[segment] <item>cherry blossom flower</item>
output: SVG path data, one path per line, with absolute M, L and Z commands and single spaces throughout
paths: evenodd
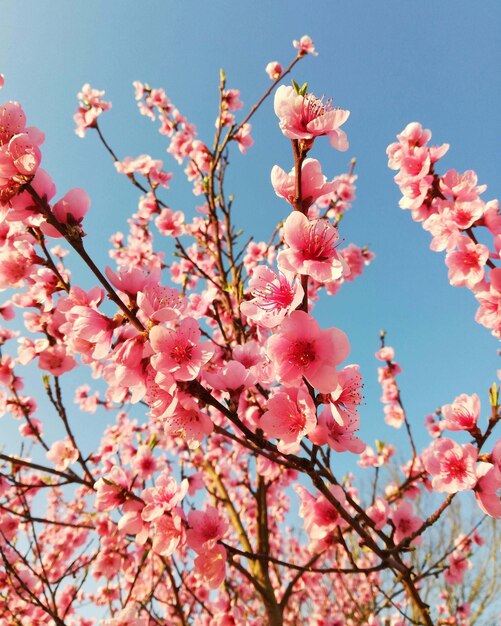
M 213 431 L 214 426 L 210 418 L 205 412 L 201 410 L 196 400 L 191 396 L 182 392 L 178 392 L 162 415 L 164 430 L 166 434 L 183 438 L 191 449 L 197 449 L 204 438 Z
M 279 442 L 277 447 L 282 452 L 288 454 L 297 452 L 300 447 L 300 440 L 316 427 L 316 409 L 307 387 L 303 384 L 297 388 L 283 388 L 268 399 L 268 409 L 263 415 L 260 421 L 260 426 L 268 437 L 278 438 Z
M 474 493 L 478 504 L 482 511 L 488 515 L 497 518 L 501 518 L 501 496 L 499 495 L 501 491 L 501 473 L 497 467 L 489 463 L 482 462 L 477 465 L 477 472 L 478 481 L 474 489 Z
M 144 502 L 145 506 L 141 513 L 142 519 L 148 522 L 154 521 L 178 505 L 184 497 L 188 489 L 188 483 L 185 479 L 178 485 L 174 477 L 170 476 L 167 471 L 163 471 L 155 480 L 155 486 L 144 490 L 141 495 Z
M 127 499 L 130 492 L 131 481 L 124 470 L 118 466 L 113 466 L 106 476 L 98 479 L 94 486 L 96 493 L 95 507 L 97 511 L 109 511 L 124 503 Z
M 345 334 L 337 328 L 330 328 L 322 331 L 314 318 L 302 311 L 293 311 L 282 323 L 279 329 L 267 342 L 267 354 L 274 366 L 279 379 L 285 384 L 291 386 L 298 385 L 304 376 L 312 386 L 322 393 L 329 393 L 337 387 L 338 381 L 336 367 L 345 359 L 349 352 L 349 343 Z
M 310 540 L 316 540 L 323 539 L 337 527 L 344 523 L 343 519 L 336 508 L 323 494 L 319 494 L 316 498 L 306 489 L 302 485 L 296 484 L 294 489 L 301 499 L 301 505 L 299 510 L 299 514 L 304 520 L 305 529 L 309 536 Z M 334 484 L 330 489 L 332 495 L 341 507 L 345 508 L 346 504 L 346 497 L 341 487 Z
M 413 508 L 411 503 L 407 501 L 403 501 L 391 512 L 390 517 L 395 527 L 394 540 L 397 544 L 420 528 L 423 522 L 422 518 L 413 514 Z M 415 539 L 413 543 L 417 543 L 421 538 L 420 537 Z
M 480 415 L 480 400 L 477 394 L 473 394 L 469 396 L 466 394 L 462 394 L 455 398 L 453 403 L 445 405 L 441 409 L 443 417 L 443 427 L 453 431 L 465 430 L 470 431 L 476 430 L 477 426 L 477 422 Z
M 306 54 L 310 54 L 316 57 L 319 53 L 315 52 L 314 43 L 311 38 L 307 35 L 303 35 L 299 40 L 293 40 L 293 46 L 298 49 L 298 53 L 301 57 Z
M 153 537 L 152 548 L 154 552 L 162 556 L 171 556 L 177 548 L 185 543 L 185 533 L 183 520 L 180 514 L 182 510 L 178 509 L 170 514 L 165 514 L 155 520 L 155 529 Z
M 218 541 L 223 538 L 228 529 L 228 523 L 222 517 L 215 507 L 208 505 L 205 511 L 191 511 L 188 515 L 188 523 L 190 527 L 186 534 L 187 542 L 188 546 L 194 550 L 199 554 L 211 550 L 216 546 Z
M 365 443 L 354 434 L 359 428 L 359 419 L 358 414 L 352 415 L 346 413 L 341 416 L 341 423 L 339 417 L 335 419 L 330 408 L 326 407 L 318 416 L 318 423 L 315 429 L 309 434 L 309 438 L 312 443 L 319 445 L 327 444 L 337 452 L 342 452 L 349 451 L 356 454 L 361 453 L 366 447 Z
M 366 510 L 367 514 L 371 519 L 374 523 L 374 528 L 377 530 L 381 530 L 385 525 L 388 519 L 390 513 L 390 509 L 386 499 L 379 496 L 375 500 L 373 505 L 372 505 Z
M 65 471 L 68 467 L 70 465 L 76 462 L 79 456 L 78 450 L 74 446 L 70 440 L 66 439 L 67 440 L 56 441 L 46 453 L 47 458 L 52 462 L 53 462 L 57 471 Z
M 84 217 L 90 208 L 90 199 L 86 192 L 80 188 L 76 188 L 68 191 L 62 199 L 55 203 L 52 209 L 52 213 L 59 224 L 67 226 L 66 231 L 73 236 L 83 236 L 83 231 L 81 225 Z M 47 223 L 42 223 L 42 231 L 50 237 L 58 238 L 64 236 L 55 227 Z
M 146 617 L 142 618 L 137 616 L 137 610 L 132 606 L 127 606 L 118 612 L 113 618 L 104 620 L 101 622 L 101 626 L 148 626 L 148 618 Z
M 79 105 L 73 118 L 76 125 L 75 133 L 80 137 L 84 137 L 87 129 L 95 126 L 98 117 L 105 111 L 111 109 L 111 102 L 102 100 L 102 98 L 106 92 L 92 88 L 87 82 L 82 87 L 81 91 L 76 95 L 79 101 Z
M 275 80 L 279 78 L 281 76 L 283 69 L 281 65 L 276 61 L 271 61 L 266 65 L 265 72 L 267 73 L 271 80 Z
M 250 134 L 252 127 L 250 123 L 245 123 L 238 131 L 234 136 L 234 139 L 237 141 L 239 149 L 242 154 L 245 154 L 248 148 L 254 144 L 254 141 Z
M 247 318 L 267 328 L 273 328 L 281 324 L 287 314 L 299 307 L 304 297 L 304 291 L 298 280 L 294 280 L 294 275 L 287 271 L 277 274 L 264 265 L 258 265 L 253 272 L 249 284 L 253 299 L 242 302 L 240 309 Z
M 461 445 L 447 438 L 443 438 L 435 441 L 421 454 L 425 468 L 432 476 L 432 485 L 435 490 L 441 492 L 453 493 L 474 488 L 478 478 L 476 474 L 477 449 L 471 444 Z
M 282 85 L 276 91 L 274 103 L 274 110 L 280 121 L 280 127 L 283 134 L 291 139 L 306 140 L 311 144 L 316 137 L 327 135 L 332 146 L 341 151 L 345 151 L 349 148 L 346 134 L 338 128 L 349 118 L 349 111 L 333 108 L 330 101 L 325 102 L 310 93 L 303 96 L 298 94 L 294 88 Z
M 207 583 L 211 589 L 216 589 L 221 585 L 225 578 L 227 553 L 225 548 L 221 545 L 217 545 L 210 550 L 205 551 L 198 555 L 195 561 L 195 572 L 201 577 L 203 581 Z
M 457 286 L 461 286 L 465 285 L 472 288 L 483 279 L 485 271 L 484 267 L 489 257 L 489 251 L 487 247 L 482 244 L 477 244 L 468 237 L 462 236 L 457 243 L 457 250 L 448 252 L 446 258 L 446 263 L 449 269 L 449 279 L 452 285 Z
M 192 318 L 183 318 L 175 330 L 160 326 L 156 326 L 151 329 L 149 336 L 150 343 L 155 353 L 152 359 L 152 365 L 157 371 L 170 372 L 176 380 L 185 381 L 194 380 L 198 375 L 201 368 L 213 357 L 214 349 L 209 341 L 199 342 L 201 332 L 198 323 Z
M 350 272 L 348 267 L 337 251 L 336 247 L 339 235 L 337 230 L 327 219 L 310 220 L 299 211 L 295 211 L 290 214 L 285 222 L 283 232 L 287 248 L 280 251 L 277 257 L 277 262 L 280 269 L 309 276 L 321 283 L 332 281 Z
M 304 210 L 309 207 L 316 201 L 323 196 L 334 191 L 338 185 L 336 181 L 327 182 L 326 177 L 323 175 L 320 163 L 316 159 L 308 158 L 303 161 L 301 168 L 301 182 L 302 204 Z M 295 182 L 295 172 L 294 167 L 288 174 L 277 165 L 272 167 L 271 176 L 271 182 L 276 194 L 292 204 L 296 195 Z

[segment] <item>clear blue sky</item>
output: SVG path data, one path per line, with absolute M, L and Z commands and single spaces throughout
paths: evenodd
M 341 236 L 360 245 L 368 244 L 378 257 L 365 276 L 316 309 L 322 326 L 335 325 L 348 332 L 352 346 L 351 362 L 360 362 L 365 380 L 366 407 L 362 410 L 363 436 L 395 439 L 395 432 L 384 425 L 374 357 L 380 328 L 385 328 L 405 373 L 399 378 L 404 399 L 420 445 L 427 444 L 421 418 L 461 392 L 480 394 L 486 407 L 486 392 L 498 369 L 497 341 L 472 320 L 476 306 L 468 290 L 449 287 L 443 255 L 429 251 L 429 236 L 398 207 L 399 194 L 386 163 L 385 148 L 408 122 L 416 120 L 432 130 L 436 143 L 449 142 L 452 148 L 439 167 L 477 170 L 480 182 L 489 184 L 486 199 L 500 196 L 501 136 L 500 98 L 501 4 L 498 0 L 468 1 L 334 0 L 311 3 L 286 0 L 244 2 L 224 1 L 69 2 L 62 0 L 46 2 L 3 0 L 0 30 L 0 70 L 7 78 L 1 98 L 21 101 L 31 123 L 47 133 L 42 163 L 55 179 L 60 196 L 73 186 L 85 187 L 93 201 L 86 223 L 87 243 L 102 266 L 109 263 L 105 251 L 109 234 L 125 228 L 125 220 L 136 207 L 137 192 L 116 174 L 110 160 L 91 133 L 84 141 L 74 136 L 72 116 L 76 105 L 75 95 L 85 81 L 105 90 L 114 108 L 102 118 L 102 129 L 120 157 L 149 153 L 164 160 L 177 179 L 163 198 L 173 207 L 192 215 L 196 201 L 165 149 L 165 143 L 152 124 L 137 114 L 131 83 L 140 80 L 165 88 L 170 98 L 197 126 L 203 140 L 211 139 L 216 110 L 219 67 L 226 70 L 229 87 L 239 88 L 246 105 L 251 106 L 270 83 L 263 69 L 270 59 L 286 64 L 293 54 L 291 40 L 307 33 L 315 40 L 319 57 L 304 59 L 293 76 L 299 84 L 307 81 L 315 94 L 332 96 L 337 105 L 352 111 L 346 129 L 351 143 L 348 154 L 332 150 L 326 141 L 314 149 L 329 177 L 344 172 L 351 157 L 357 157 L 358 199 L 342 224 Z M 252 121 L 255 145 L 245 158 L 234 153 L 228 191 L 236 194 L 235 218 L 256 239 L 265 239 L 275 223 L 287 214 L 287 206 L 273 194 L 268 175 L 275 162 L 287 170 L 292 166 L 289 143 L 279 132 L 271 100 Z

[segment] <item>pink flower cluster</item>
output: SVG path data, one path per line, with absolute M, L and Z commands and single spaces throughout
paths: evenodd
M 0 106 L 0 207 L 7 203 L 11 198 L 17 194 L 24 185 L 32 180 L 39 166 L 41 159 L 39 147 L 44 142 L 44 134 L 34 127 L 26 127 L 26 117 L 20 104 L 16 102 L 9 102 Z
M 395 428 L 400 428 L 405 420 L 405 414 L 400 403 L 400 393 L 395 378 L 402 371 L 400 366 L 394 359 L 394 348 L 387 346 L 383 346 L 375 355 L 378 360 L 386 363 L 386 366 L 378 368 L 378 380 L 382 387 L 382 395 L 381 400 L 384 404 L 385 422 L 389 425 Z
M 432 133 L 417 123 L 410 123 L 398 137 L 398 141 L 388 146 L 389 167 L 400 172 L 394 177 L 403 194 L 400 204 L 403 209 L 410 209 L 414 220 L 422 223 L 423 228 L 432 234 L 431 249 L 437 251 L 445 250 L 450 283 L 455 286 L 465 286 L 472 291 L 479 305 L 475 320 L 493 331 L 494 336 L 501 336 L 501 268 L 496 267 L 494 261 L 500 258 L 501 244 L 501 219 L 498 200 L 484 202 L 480 196 L 486 189 L 486 185 L 477 185 L 477 174 L 471 170 L 461 173 L 451 169 L 441 176 L 435 172 L 436 163 L 448 151 L 448 145 L 429 147 L 428 143 Z M 491 248 L 479 242 L 477 233 L 483 232 L 493 239 Z
M 90 84 L 85 83 L 77 96 L 79 103 L 77 110 L 73 118 L 76 125 L 75 133 L 80 137 L 84 137 L 86 133 L 87 129 L 95 127 L 98 117 L 104 112 L 111 109 L 112 105 L 111 102 L 102 100 L 105 93 L 103 90 L 99 90 L 92 88 Z

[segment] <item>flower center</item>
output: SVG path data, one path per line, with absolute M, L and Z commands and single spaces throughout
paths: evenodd
M 314 342 L 302 341 L 298 341 L 293 343 L 288 352 L 288 361 L 301 369 L 306 369 L 316 358 L 316 354 Z
M 177 343 L 172 349 L 170 353 L 171 358 L 177 363 L 180 364 L 190 360 L 192 351 L 194 346 L 187 344 L 183 344 Z
M 276 282 L 268 282 L 263 290 L 257 290 L 253 292 L 253 295 L 261 299 L 258 305 L 261 308 L 266 311 L 272 311 L 281 310 L 290 306 L 293 300 L 294 294 L 291 286 L 285 277 L 280 276 L 278 286 Z
M 307 125 L 313 120 L 323 115 L 332 109 L 332 103 L 331 99 L 327 100 L 324 104 L 323 99 L 316 98 L 313 94 L 308 94 L 304 97 L 301 112 L 301 123 L 305 130 Z
M 335 230 L 328 229 L 327 225 L 322 226 L 317 223 L 311 225 L 305 235 L 305 244 L 302 252 L 305 259 L 308 260 L 325 261 L 331 258 L 333 245 L 332 244 L 335 237 Z

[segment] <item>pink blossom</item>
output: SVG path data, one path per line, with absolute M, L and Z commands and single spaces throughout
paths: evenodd
M 423 228 L 431 233 L 433 237 L 430 247 L 433 251 L 452 250 L 457 246 L 461 236 L 458 228 L 452 217 L 450 210 L 447 209 L 441 212 L 432 214 L 423 222 Z
M 204 437 L 213 431 L 214 426 L 209 416 L 203 411 L 201 411 L 197 401 L 191 396 L 182 392 L 178 392 L 163 414 L 164 430 L 166 434 L 180 437 L 186 440 L 189 448 L 194 449 L 198 448 Z
M 155 283 L 151 283 L 142 287 L 136 295 L 137 304 L 141 311 L 149 319 L 158 322 L 168 322 L 177 319 L 186 307 L 186 302 L 177 289 L 166 286 L 159 285 Z
M 342 452 L 349 451 L 356 454 L 360 453 L 366 448 L 365 443 L 358 438 L 355 433 L 359 428 L 359 419 L 358 414 L 352 415 L 346 413 L 341 416 L 341 421 L 339 421 L 339 417 L 335 418 L 331 410 L 327 407 L 319 414 L 317 427 L 308 435 L 311 442 L 317 445 L 322 445 L 327 444 L 337 452 Z
M 57 471 L 65 471 L 68 467 L 70 465 L 76 462 L 79 456 L 78 450 L 73 445 L 69 439 L 56 441 L 46 453 L 47 458 L 54 464 Z
M 376 352 L 375 355 L 376 359 L 380 360 L 381 361 L 391 362 L 394 358 L 395 354 L 393 348 L 389 346 L 385 346 Z
M 290 272 L 285 271 L 278 275 L 266 266 L 258 265 L 253 272 L 248 285 L 254 299 L 242 302 L 240 307 L 243 314 L 249 319 L 267 328 L 273 328 L 281 324 L 286 315 L 298 308 L 304 298 L 304 292 L 301 285 Z
M 146 505 L 142 511 L 142 519 L 148 522 L 155 521 L 166 512 L 177 506 L 185 496 L 188 488 L 188 482 L 184 479 L 178 487 L 176 479 L 169 475 L 167 471 L 164 471 L 156 478 L 154 487 L 143 490 L 141 496 Z
M 386 499 L 378 496 L 375 500 L 374 504 L 370 506 L 367 510 L 367 514 L 371 519 L 374 523 L 374 528 L 377 530 L 381 530 L 385 525 L 388 519 L 390 513 L 390 509 Z
M 66 347 L 59 344 L 47 348 L 40 353 L 39 356 L 38 364 L 41 369 L 49 372 L 55 376 L 60 376 L 64 373 L 72 370 L 77 364 L 75 360 L 72 356 L 68 355 Z
M 447 557 L 447 568 L 444 574 L 444 578 L 448 584 L 461 584 L 463 581 L 466 573 L 472 566 L 471 562 L 461 550 L 456 550 Z
M 142 544 L 147 540 L 148 534 L 149 524 L 145 523 L 141 515 L 144 504 L 137 500 L 127 500 L 122 506 L 122 510 L 123 514 L 118 523 L 118 529 L 126 533 L 135 535 L 137 543 Z
M 299 451 L 301 439 L 314 429 L 316 425 L 316 409 L 310 394 L 305 385 L 301 384 L 298 388 L 283 388 L 268 399 L 268 409 L 263 415 L 260 421 L 260 425 L 266 435 L 271 438 L 277 438 L 279 442 L 277 448 L 288 455 Z
M 161 234 L 167 236 L 178 237 L 184 233 L 184 214 L 180 211 L 175 211 L 175 212 L 168 208 L 163 208 L 155 220 L 155 224 Z
M 411 503 L 407 501 L 403 501 L 391 512 L 390 517 L 395 527 L 394 540 L 397 544 L 420 528 L 423 522 L 422 518 L 413 514 L 413 508 Z
M 191 511 L 188 516 L 188 523 L 190 527 L 186 534 L 187 542 L 188 546 L 200 554 L 214 548 L 219 540 L 223 538 L 228 529 L 228 523 L 222 517 L 215 507 L 208 505 L 204 512 L 198 511 Z
M 314 43 L 311 38 L 307 35 L 303 35 L 299 40 L 293 40 L 293 46 L 298 49 L 298 55 L 303 56 L 306 54 L 310 54 L 316 57 L 319 53 L 315 52 Z
M 364 467 L 381 467 L 386 464 L 393 455 L 395 451 L 394 447 L 379 441 L 376 441 L 376 446 L 377 452 L 375 452 L 371 446 L 366 446 L 365 450 L 361 454 L 358 463 L 359 466 Z
M 216 589 L 222 584 L 225 578 L 225 569 L 227 553 L 225 548 L 220 545 L 216 545 L 215 547 L 200 554 L 195 560 L 195 572 L 201 577 L 203 581 L 207 583 L 211 589 Z
M 337 251 L 338 231 L 327 219 L 310 220 L 299 211 L 295 211 L 290 214 L 285 222 L 283 232 L 287 248 L 280 251 L 277 257 L 279 269 L 310 276 L 320 283 L 332 281 L 348 273 L 348 268 L 344 261 Z
M 76 351 L 89 354 L 96 359 L 103 358 L 109 353 L 112 343 L 113 333 L 116 323 L 89 306 L 81 306 L 77 305 L 72 307 L 66 316 L 68 321 L 64 328 Z
M 476 471 L 477 449 L 471 444 L 460 445 L 448 438 L 444 438 L 434 441 L 422 454 L 422 458 L 426 471 L 432 475 L 432 487 L 437 491 L 451 493 L 471 489 L 475 486 L 477 479 Z
M 130 479 L 122 468 L 117 466 L 113 466 L 106 476 L 98 479 L 94 486 L 96 493 L 95 507 L 97 511 L 109 511 L 121 505 L 126 501 L 130 492 Z
M 230 360 L 221 368 L 213 372 L 209 372 L 205 373 L 205 378 L 210 385 L 215 389 L 232 392 L 250 388 L 256 381 L 255 376 L 249 371 L 238 361 L 234 360 Z
M 243 103 L 240 99 L 240 90 L 235 89 L 224 90 L 222 98 L 223 104 L 229 111 L 239 110 L 243 107 Z
M 2 537 L 2 542 L 4 546 L 6 542 L 10 542 L 16 537 L 19 525 L 19 519 L 15 517 L 8 514 L 2 512 L 0 515 L 0 537 Z
M 444 420 L 443 427 L 453 431 L 464 430 L 471 431 L 476 429 L 478 419 L 480 415 L 480 400 L 477 394 L 473 394 L 469 396 L 466 394 L 462 394 L 455 398 L 453 403 L 445 405 L 441 409 Z
M 4 87 L 5 83 L 5 79 L 4 75 L 0 73 L 0 89 Z
M 214 349 L 209 341 L 199 342 L 201 332 L 198 323 L 192 318 L 184 318 L 179 324 L 176 330 L 170 329 L 163 326 L 156 326 L 151 329 L 149 336 L 150 343 L 155 353 L 152 359 L 152 365 L 157 371 L 170 372 L 176 380 L 185 381 L 194 380 L 198 375 L 201 368 L 213 357 Z
M 132 298 L 136 298 L 138 292 L 145 292 L 148 287 L 159 288 L 159 284 L 161 271 L 156 269 L 150 271 L 139 267 L 121 267 L 116 274 L 107 266 L 105 270 L 108 279 L 113 286 L 125 294 Z M 170 290 L 170 287 L 165 289 L 170 293 L 176 290 Z
M 292 386 L 298 385 L 304 376 L 312 386 L 322 393 L 329 393 L 336 388 L 338 381 L 336 367 L 345 359 L 349 352 L 349 343 L 345 334 L 337 328 L 330 328 L 322 331 L 314 318 L 302 311 L 293 311 L 282 323 L 279 329 L 267 342 L 267 353 L 274 366 L 279 379 L 287 385 Z
M 384 419 L 386 424 L 395 428 L 400 428 L 405 421 L 405 414 L 403 410 L 398 403 L 391 403 L 384 407 L 385 418 Z
M 172 514 L 165 514 L 155 520 L 155 529 L 153 537 L 152 550 L 156 553 L 166 557 L 172 555 L 177 548 L 185 542 L 185 531 L 182 517 L 177 513 L 179 512 L 174 510 Z
M 472 288 L 483 279 L 485 271 L 484 267 L 489 257 L 489 251 L 487 247 L 482 244 L 477 244 L 468 237 L 462 236 L 457 243 L 457 251 L 448 251 L 446 258 L 446 263 L 449 269 L 449 279 L 452 285 L 457 286 L 465 286 Z
M 319 494 L 316 498 L 306 489 L 302 485 L 296 484 L 294 489 L 301 499 L 301 505 L 299 510 L 299 514 L 304 520 L 305 529 L 311 541 L 323 539 L 340 525 L 343 524 L 343 519 L 336 508 L 323 494 Z M 334 485 L 329 489 L 332 495 L 342 508 L 346 508 L 346 496 L 340 486 Z
M 468 170 L 461 174 L 455 170 L 451 169 L 446 172 L 440 179 L 440 190 L 447 199 L 463 202 L 470 202 L 477 199 L 479 195 L 487 189 L 486 185 L 477 186 L 478 179 L 476 173 L 472 170 Z
M 250 134 L 252 127 L 250 123 L 245 123 L 238 131 L 233 138 L 237 141 L 239 149 L 241 153 L 245 154 L 247 149 L 253 145 L 254 141 Z
M 327 182 L 325 176 L 323 175 L 320 163 L 316 159 L 308 158 L 303 161 L 301 169 L 301 183 L 302 203 L 303 209 L 308 208 L 322 196 L 332 192 L 336 189 L 337 185 L 335 181 Z M 294 167 L 288 174 L 278 166 L 276 165 L 272 168 L 271 175 L 271 181 L 276 194 L 292 204 L 296 195 L 295 183 L 295 172 Z
M 362 396 L 361 389 L 363 385 L 361 376 L 358 365 L 348 365 L 338 372 L 338 386 L 335 391 L 324 397 L 324 403 L 328 402 L 334 418 L 341 425 L 350 418 L 357 416 L 357 408 L 362 401 Z
M 76 125 L 75 133 L 80 137 L 84 137 L 87 129 L 95 127 L 98 117 L 105 111 L 111 109 L 111 103 L 102 99 L 105 93 L 104 91 L 94 89 L 87 83 L 82 86 L 81 91 L 76 95 L 79 101 L 79 105 L 73 118 Z
M 150 445 L 142 445 L 139 446 L 131 464 L 135 472 L 141 479 L 146 480 L 151 477 L 158 468 L 159 463 L 153 455 L 153 452 Z
M 474 489 L 474 493 L 478 504 L 482 511 L 488 515 L 497 518 L 501 518 L 501 497 L 499 494 L 501 490 L 501 473 L 497 467 L 489 463 L 480 462 L 477 467 L 477 473 L 478 481 Z
M 56 220 L 61 224 L 67 226 L 67 230 L 70 234 L 74 234 L 81 236 L 83 232 L 81 225 L 84 217 L 90 208 L 90 199 L 86 192 L 80 188 L 75 188 L 67 192 L 64 197 L 55 204 L 52 208 L 52 212 Z M 43 223 L 42 229 L 46 234 L 52 237 L 62 237 L 62 234 L 53 226 L 47 223 Z
M 303 96 L 298 94 L 294 88 L 282 85 L 276 91 L 274 103 L 275 112 L 280 121 L 280 127 L 284 135 L 291 139 L 308 140 L 311 145 L 317 136 L 328 136 L 333 147 L 341 151 L 345 151 L 349 148 L 346 134 L 338 128 L 349 118 L 349 111 L 333 108 L 330 101 L 324 102 L 310 93 Z
M 44 135 L 37 128 L 26 128 L 26 117 L 20 104 L 16 102 L 10 102 L 0 106 L 0 203 L 5 203 L 16 195 L 24 184 L 30 181 L 35 175 L 41 160 L 41 154 L 38 146 L 44 141 Z
M 266 65 L 265 72 L 267 73 L 271 80 L 277 80 L 281 75 L 283 70 L 281 64 L 276 61 L 271 61 Z

